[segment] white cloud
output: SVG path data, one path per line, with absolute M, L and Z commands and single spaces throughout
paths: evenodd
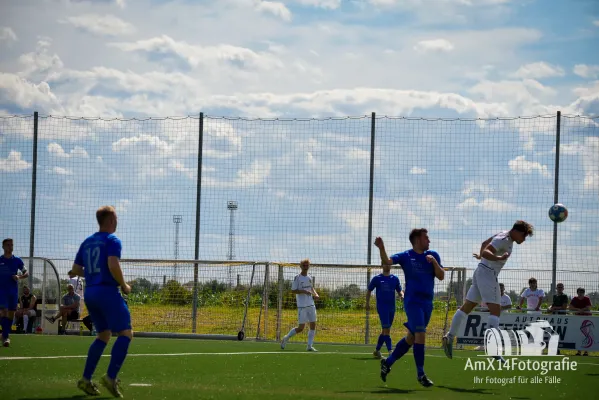
M 486 184 L 476 182 L 472 181 L 467 181 L 464 183 L 464 187 L 461 193 L 464 195 L 469 196 L 473 194 L 481 194 L 485 195 L 493 193 L 493 189 Z
M 599 26 L 599 20 L 594 20 L 593 23 L 595 26 Z
M 11 150 L 8 156 L 4 159 L 0 158 L 0 171 L 5 172 L 18 172 L 29 168 L 33 165 L 26 161 L 21 158 L 21 152 L 15 151 L 16 150 Z
M 479 208 L 485 211 L 498 212 L 513 211 L 516 207 L 511 204 L 497 199 L 491 198 L 485 198 L 482 202 L 478 202 L 475 198 L 468 198 L 457 206 L 458 209 Z
M 113 15 L 85 14 L 83 15 L 68 17 L 64 20 L 58 20 L 62 23 L 68 23 L 74 26 L 75 28 L 95 34 L 107 36 L 118 36 L 131 34 L 135 32 L 135 27 L 131 24 Z
M 450 52 L 454 49 L 454 45 L 450 41 L 446 39 L 434 39 L 430 40 L 423 40 L 418 42 L 413 48 L 418 52 L 422 54 L 432 52 L 436 53 L 445 52 Z
M 61 145 L 55 142 L 48 144 L 47 148 L 48 152 L 52 154 L 57 157 L 64 158 L 68 158 L 72 157 L 77 158 L 89 158 L 87 151 L 83 148 L 79 146 L 75 146 L 71 151 L 70 154 L 65 152 Z
M 583 184 L 585 189 L 597 191 L 599 194 L 599 137 L 585 137 L 582 156 L 582 161 L 585 173 L 585 175 Z
M 550 77 L 560 77 L 565 75 L 564 71 L 561 67 L 543 62 L 534 62 L 536 63 L 531 63 L 521 66 L 512 76 L 517 78 L 534 79 L 540 79 Z
M 8 104 L 12 104 L 18 107 L 26 109 L 31 109 L 38 108 L 47 111 L 53 111 L 59 115 L 61 110 L 56 97 L 51 90 L 47 82 L 43 81 L 38 84 L 32 83 L 16 75 L 0 72 L 0 103 Z
M 189 67 L 194 68 L 216 64 L 225 64 L 229 66 L 246 69 L 271 70 L 283 68 L 284 64 L 280 59 L 273 54 L 264 52 L 258 53 L 250 49 L 241 47 L 224 44 L 213 46 L 205 46 L 193 45 L 183 41 L 177 41 L 166 35 L 161 36 L 135 42 L 109 43 L 108 45 L 119 49 L 126 52 L 135 52 L 144 54 L 151 58 L 156 56 L 171 57 L 184 63 Z
M 185 167 L 184 163 L 181 162 L 177 160 L 171 160 L 170 165 L 171 168 L 183 174 L 189 178 L 190 179 L 195 179 L 196 175 L 196 170 L 195 168 L 191 168 Z M 203 167 L 202 166 L 202 171 L 207 172 L 211 169 Z
M 529 161 L 525 159 L 525 156 L 521 155 L 523 156 L 518 156 L 514 159 L 509 161 L 508 164 L 511 171 L 515 174 L 530 174 L 536 171 L 542 176 L 546 178 L 551 177 L 547 166 L 534 161 Z
M 573 70 L 574 74 L 575 74 L 583 78 L 589 78 L 596 79 L 599 75 L 599 65 L 594 65 L 578 64 L 574 66 Z
M 62 1 L 74 3 L 89 3 L 93 5 L 96 4 L 100 5 L 101 4 L 113 4 L 117 6 L 123 10 L 126 6 L 126 0 L 62 0 Z
M 422 175 L 427 173 L 427 171 L 426 169 L 415 166 L 414 166 L 410 169 L 409 173 L 415 175 Z
M 283 3 L 274 1 L 259 1 L 255 6 L 257 10 L 263 13 L 269 13 L 287 22 L 291 21 L 292 15 L 289 9 Z
M 55 166 L 49 171 L 52 173 L 60 175 L 73 175 L 73 172 L 69 169 L 61 167 Z
M 351 229 L 358 230 L 362 230 L 368 228 L 368 212 L 360 212 L 344 211 L 339 214 L 339 216 Z
M 128 210 L 131 204 L 131 201 L 127 199 L 120 199 L 115 206 L 117 212 L 120 213 L 126 213 Z
M 339 8 L 341 4 L 342 0 L 294 0 L 297 2 L 303 5 L 316 7 L 326 9 L 331 9 L 331 10 Z
M 7 43 L 13 42 L 18 40 L 16 33 L 9 27 L 1 27 L 0 30 L 0 42 L 9 42 Z
M 139 155 L 144 155 L 150 152 L 153 154 L 157 154 L 163 156 L 169 156 L 172 152 L 172 148 L 167 142 L 160 139 L 159 137 L 145 134 L 142 134 L 137 136 L 122 138 L 112 144 L 112 150 L 115 152 L 129 151 Z

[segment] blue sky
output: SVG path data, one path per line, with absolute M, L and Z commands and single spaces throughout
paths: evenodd
M 477 119 L 563 114 L 593 116 L 599 114 L 599 7 L 595 1 L 433 0 L 148 1 L 25 0 L 5 3 L 0 18 L 0 115 L 29 114 L 99 118 L 191 117 L 182 119 L 109 121 L 45 118 L 40 121 L 36 255 L 70 259 L 83 237 L 94 230 L 93 210 L 103 203 L 114 204 L 119 210 L 125 257 L 173 258 L 173 214 L 183 214 L 179 253 L 181 258 L 193 258 L 198 115 L 273 118 L 319 118 L 363 115 Z M 240 203 L 236 216 L 236 258 L 294 262 L 306 256 L 323 263 L 366 263 L 370 126 L 369 118 L 304 122 L 231 120 L 208 117 L 205 122 L 202 207 L 201 259 L 226 259 L 229 218 L 225 201 L 233 199 Z M 390 253 L 408 248 L 407 234 L 412 227 L 429 227 L 432 245 L 451 266 L 475 267 L 470 256 L 483 240 L 522 217 L 537 226 L 538 234 L 519 249 L 509 264 L 514 268 L 548 269 L 551 265 L 552 225 L 546 216 L 553 199 L 555 118 L 490 121 L 433 121 L 381 118 L 377 120 L 374 233 L 387 239 Z M 599 253 L 599 131 L 596 119 L 563 119 L 560 199 L 570 209 L 570 219 L 560 226 L 559 268 L 597 273 L 596 258 Z M 0 199 L 2 236 L 15 236 L 17 253 L 27 255 L 32 152 L 32 118 L 0 118 L 0 183 L 4 189 Z M 574 286 L 586 278 L 563 275 Z

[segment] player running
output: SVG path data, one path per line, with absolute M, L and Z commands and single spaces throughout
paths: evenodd
M 372 291 L 376 290 L 376 305 L 382 330 L 379 336 L 376 348 L 373 354 L 378 359 L 382 358 L 380 351 L 384 343 L 390 356 L 392 348 L 392 341 L 390 335 L 390 329 L 393 323 L 396 307 L 396 302 L 395 291 L 399 294 L 400 298 L 403 299 L 403 292 L 399 278 L 395 275 L 391 274 L 391 265 L 383 264 L 383 273 L 373 277 L 368 286 L 368 290 L 366 296 L 366 303 L 369 307 Z
M 118 336 L 112 348 L 110 361 L 106 375 L 102 377 L 101 382 L 114 397 L 123 397 L 120 391 L 120 380 L 116 378 L 125 360 L 132 337 L 131 319 L 128 307 L 118 288 L 125 294 L 130 294 L 131 288 L 124 280 L 120 264 L 122 245 L 120 240 L 114 233 L 117 227 L 117 215 L 115 209 L 111 206 L 103 206 L 96 211 L 96 218 L 99 225 L 99 231 L 88 237 L 81 245 L 75 259 L 72 270 L 77 276 L 85 276 L 86 281 L 85 292 L 85 303 L 94 325 L 98 333 L 96 339 L 90 346 L 82 379 L 78 381 L 78 388 L 90 395 L 96 395 L 100 393 L 97 387 L 91 380 L 94 372 L 105 348 L 111 337 L 111 332 L 117 332 Z
M 441 261 L 437 252 L 429 250 L 430 242 L 427 229 L 412 229 L 409 238 L 412 245 L 412 249 L 388 257 L 385 248 L 382 238 L 377 237 L 374 243 L 379 249 L 381 260 L 384 265 L 399 264 L 404 271 L 406 288 L 404 302 L 404 307 L 408 322 L 404 324 L 408 330 L 408 334 L 397 344 L 392 354 L 386 359 L 381 359 L 381 378 L 384 382 L 391 370 L 391 366 L 406 353 L 413 346 L 414 359 L 416 365 L 418 382 L 425 387 L 429 387 L 434 384 L 426 375 L 424 371 L 425 343 L 425 334 L 433 309 L 434 279 L 443 280 L 445 272 L 441 265 Z
M 480 254 L 473 254 L 480 262 L 473 275 L 472 284 L 467 294 L 464 304 L 458 309 L 453 317 L 449 331 L 442 339 L 442 343 L 446 356 L 451 359 L 453 354 L 453 340 L 461 325 L 468 315 L 482 300 L 489 308 L 488 329 L 499 328 L 499 318 L 501 310 L 501 292 L 498 280 L 498 275 L 512 253 L 513 243 L 522 244 L 528 236 L 532 236 L 534 232 L 533 226 L 525 221 L 517 220 L 510 231 L 502 231 L 486 240 L 481 245 Z M 499 361 L 504 361 L 501 356 L 495 356 Z
M 2 328 L 2 344 L 5 348 L 10 346 L 10 340 L 9 335 L 12 328 L 12 323 L 17 306 L 18 300 L 18 280 L 26 278 L 30 275 L 25 268 L 22 259 L 13 255 L 14 243 L 12 238 L 7 238 L 2 241 L 3 254 L 0 258 L 0 325 Z M 20 269 L 22 275 L 17 275 Z

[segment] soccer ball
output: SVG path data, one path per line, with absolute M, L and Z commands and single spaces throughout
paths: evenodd
M 560 223 L 566 220 L 568 216 L 568 211 L 564 205 L 560 203 L 556 203 L 558 204 L 555 204 L 551 207 L 550 208 L 548 212 L 549 218 L 553 221 L 557 223 Z

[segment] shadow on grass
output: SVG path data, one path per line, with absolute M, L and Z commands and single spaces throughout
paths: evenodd
M 407 390 L 395 388 L 383 387 L 381 387 L 377 390 L 367 391 L 368 390 L 358 391 L 338 391 L 335 393 L 362 393 L 383 394 L 409 394 L 415 392 L 417 392 L 417 390 Z
M 494 394 L 492 390 L 484 388 L 476 389 L 472 389 L 458 388 L 440 385 L 437 385 L 436 387 L 460 393 L 477 394 L 489 395 L 493 395 Z
M 75 395 L 68 397 L 63 396 L 65 395 L 58 395 L 55 397 L 45 397 L 25 398 L 20 398 L 17 400 L 72 400 L 85 399 L 92 398 L 92 396 L 88 396 L 83 394 L 77 394 L 79 395 Z M 114 397 L 105 395 L 103 395 L 105 396 L 93 396 L 93 400 L 110 399 Z

